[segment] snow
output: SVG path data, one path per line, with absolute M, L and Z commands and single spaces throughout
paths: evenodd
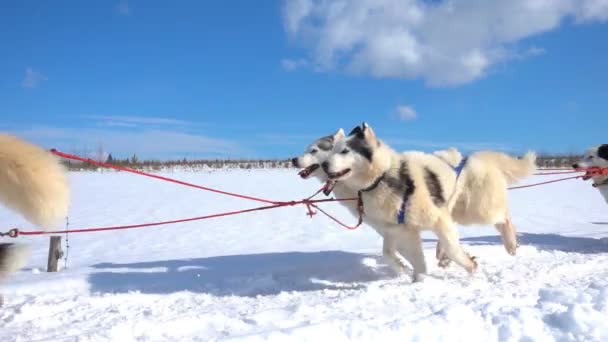
M 506 253 L 494 228 L 486 226 L 461 227 L 462 244 L 480 263 L 479 271 L 470 277 L 460 267 L 438 268 L 434 257 L 435 237 L 425 232 L 424 242 L 429 274 L 423 282 L 412 284 L 409 276 L 395 276 L 381 257 L 381 239 L 368 225 L 354 231 L 344 230 L 323 216 L 306 217 L 304 207 L 291 207 L 230 217 L 150 228 L 87 234 L 70 234 L 68 267 L 57 273 L 45 273 L 48 238 L 20 237 L 33 248 L 28 266 L 2 285 L 6 305 L 0 309 L 0 341 L 208 341 L 212 340 L 281 341 L 370 341 L 608 341 L 608 208 L 597 190 L 578 180 L 510 192 L 513 219 L 519 231 L 521 245 L 515 258 Z M 135 223 L 191 217 L 255 206 L 259 204 L 120 172 L 75 172 L 70 174 L 74 197 L 69 219 L 71 228 Z M 298 179 L 294 170 L 225 170 L 214 172 L 190 172 L 181 170 L 162 175 L 230 191 L 282 200 L 302 199 L 320 188 L 320 183 Z M 0 208 L 3 226 L 33 228 L 17 216 Z M 335 203 L 323 206 L 349 223 L 357 222 L 347 211 Z M 534 176 L 521 184 L 543 180 Z

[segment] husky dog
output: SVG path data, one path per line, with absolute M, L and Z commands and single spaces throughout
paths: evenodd
M 595 167 L 608 168 L 608 144 L 602 144 L 588 149 L 581 160 L 573 165 L 574 169 L 582 168 Z M 608 203 L 608 176 L 606 175 L 591 177 L 586 175 L 583 180 L 593 179 L 593 186 L 599 190 L 607 203 Z
M 522 159 L 517 159 L 499 152 L 485 151 L 476 153 L 465 159 L 456 148 L 450 148 L 431 153 L 450 166 L 456 174 L 457 179 L 453 194 L 449 194 L 448 206 L 455 222 L 463 225 L 476 224 L 493 224 L 500 233 L 506 250 L 509 254 L 514 255 L 517 248 L 516 231 L 509 217 L 507 201 L 507 186 L 518 180 L 531 174 L 535 169 L 535 157 L 534 153 L 529 153 Z M 332 155 L 339 152 L 336 142 L 345 137 L 341 128 L 332 136 L 320 138 L 307 149 L 304 155 L 293 159 L 294 166 L 305 168 L 314 164 L 314 176 L 321 181 L 327 181 L 327 177 L 316 165 L 321 164 Z M 357 196 L 357 191 L 347 187 L 341 182 L 332 182 L 334 194 L 339 198 L 352 198 Z M 438 242 L 437 247 L 437 257 L 440 261 L 438 266 L 445 267 L 449 264 L 449 258 Z M 357 207 L 353 201 L 340 202 L 348 208 L 353 215 L 358 216 Z M 324 153 L 318 153 L 320 144 L 324 146 Z M 309 170 L 302 170 L 301 174 L 310 175 Z M 332 151 L 327 150 L 331 145 Z M 313 156 L 309 152 L 314 151 Z
M 325 136 L 318 139 L 306 148 L 305 152 L 300 156 L 293 158 L 291 161 L 294 166 L 302 169 L 299 173 L 301 178 L 306 179 L 313 176 L 324 182 L 328 179 L 320 169 L 321 163 L 328 159 L 332 153 L 336 142 L 344 138 L 345 136 L 344 131 L 341 127 L 332 135 Z
M 330 180 L 342 185 L 352 193 L 360 194 L 364 204 L 364 220 L 374 228 L 383 238 L 383 254 L 394 268 L 401 273 L 405 271 L 405 265 L 399 257 L 397 251 L 411 264 L 414 270 L 413 280 L 417 282 L 426 271 L 420 234 L 421 230 L 429 229 L 437 235 L 447 256 L 471 273 L 477 268 L 477 263 L 460 247 L 458 232 L 448 209 L 448 198 L 455 191 L 456 175 L 449 164 L 435 156 L 419 152 L 408 152 L 399 154 L 377 138 L 372 128 L 365 123 L 355 128 L 346 138 L 336 142 L 334 149 L 339 152 L 331 155 L 321 166 Z
M 462 225 L 481 224 L 492 224 L 500 233 L 505 248 L 509 254 L 515 255 L 517 246 L 516 231 L 509 214 L 507 190 L 509 186 L 518 181 L 533 174 L 536 169 L 536 154 L 529 151 L 523 158 L 519 159 L 500 152 L 492 151 L 483 151 L 475 152 L 464 160 L 457 150 L 451 149 L 443 152 L 445 160 L 450 160 L 452 165 L 460 172 L 456 183 L 455 190 L 450 199 L 448 205 L 451 214 L 454 221 Z M 441 246 L 438 245 L 438 258 L 442 258 Z
M 65 170 L 54 156 L 48 152 L 36 146 L 9 135 L 0 134 L 0 203 L 24 216 L 27 220 L 43 229 L 48 228 L 59 219 L 66 216 L 69 203 L 69 190 Z M 0 280 L 4 279 L 11 273 L 23 266 L 29 253 L 25 245 L 6 243 L 0 243 Z

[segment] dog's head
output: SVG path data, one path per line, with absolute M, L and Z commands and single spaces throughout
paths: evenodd
M 582 159 L 576 163 L 571 166 L 576 169 L 580 168 L 599 167 L 603 168 L 608 167 L 608 144 L 603 144 L 591 148 L 587 150 Z M 587 176 L 582 179 L 590 179 Z
M 332 135 L 326 136 L 318 139 L 310 145 L 307 148 L 301 156 L 296 157 L 291 160 L 294 166 L 302 169 L 298 174 L 304 179 L 308 178 L 313 174 L 318 176 L 323 173 L 316 173 L 320 170 L 321 164 L 327 160 L 331 155 L 335 147 L 336 143 L 344 139 L 345 135 L 344 131 L 341 127 Z
M 369 171 L 374 163 L 374 155 L 382 143 L 377 139 L 373 130 L 366 122 L 361 125 L 354 128 L 344 140 L 338 141 L 334 149 L 334 153 L 325 161 L 321 165 L 330 180 L 337 181 L 345 181 L 354 176 L 358 176 Z

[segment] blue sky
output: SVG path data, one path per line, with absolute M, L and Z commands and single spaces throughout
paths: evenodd
M 0 3 L 0 130 L 11 132 L 40 144 L 84 154 L 102 147 L 120 157 L 135 153 L 144 158 L 219 157 L 238 158 L 285 158 L 300 153 L 313 139 L 342 127 L 348 130 L 362 121 L 368 121 L 380 137 L 397 149 L 433 150 L 454 145 L 466 151 L 489 148 L 519 153 L 529 149 L 545 152 L 579 153 L 588 146 L 607 142 L 608 118 L 608 0 L 572 0 L 536 5 L 526 0 L 479 1 L 475 0 L 434 1 L 410 0 L 356 1 L 227 1 L 12 1 Z

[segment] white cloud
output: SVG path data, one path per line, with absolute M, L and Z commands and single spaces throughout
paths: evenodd
M 109 115 L 90 115 L 85 117 L 87 118 L 96 120 L 100 120 L 101 123 L 117 126 L 126 126 L 149 125 L 185 125 L 190 124 L 190 122 L 181 120 L 171 119 L 173 118 L 155 117 L 131 116 Z
M 117 10 L 119 14 L 127 16 L 131 14 L 131 9 L 129 4 L 125 1 L 120 1 L 116 7 L 116 11 Z
M 608 20 L 608 0 L 447 0 L 439 1 L 417 0 L 287 0 L 283 10 L 284 26 L 291 39 L 302 44 L 310 50 L 310 64 L 322 70 L 342 69 L 351 72 L 381 77 L 420 79 L 433 86 L 457 85 L 470 82 L 485 76 L 492 66 L 510 60 L 542 54 L 544 50 L 538 47 L 524 48 L 522 53 L 520 45 L 523 39 L 556 29 L 569 17 L 578 23 Z
M 281 59 L 281 64 L 284 70 L 289 71 L 293 71 L 299 68 L 304 67 L 308 65 L 308 61 L 304 59 L 283 59 L 282 61 Z
M 409 121 L 413 120 L 417 118 L 417 113 L 413 107 L 411 106 L 406 105 L 402 105 L 397 107 L 396 111 L 397 111 L 398 118 L 404 121 Z
M 25 71 L 25 75 L 24 78 L 21 83 L 22 87 L 27 88 L 35 88 L 39 86 L 41 82 L 48 80 L 46 76 L 41 73 L 36 71 L 32 68 L 31 67 L 27 67 Z

